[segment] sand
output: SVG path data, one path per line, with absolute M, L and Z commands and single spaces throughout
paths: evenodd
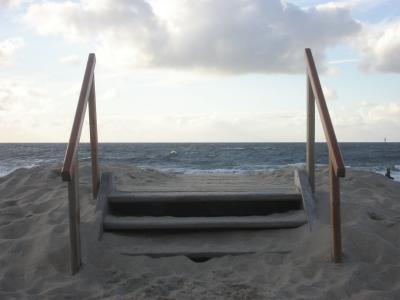
M 137 247 L 176 245 L 178 237 L 133 236 L 118 250 L 112 245 L 122 237 L 106 236 L 100 243 L 96 240 L 98 228 L 93 225 L 95 217 L 95 201 L 90 196 L 90 170 L 88 166 L 81 167 L 81 210 L 83 249 L 83 267 L 77 275 L 71 276 L 69 272 L 69 249 L 67 207 L 67 186 L 60 179 L 58 166 L 43 166 L 30 169 L 20 169 L 0 179 L 0 299 L 247 299 L 400 299 L 400 183 L 392 181 L 378 174 L 349 170 L 346 178 L 342 180 L 342 208 L 344 263 L 334 264 L 330 262 L 330 235 L 327 187 L 328 172 L 323 168 L 317 170 L 317 207 L 320 221 L 310 233 L 308 225 L 291 230 L 223 232 L 217 236 L 207 233 L 197 233 L 196 239 L 200 245 L 202 240 L 218 238 L 223 246 L 241 248 L 251 245 L 258 245 L 260 250 L 254 254 L 214 258 L 202 263 L 197 263 L 184 256 L 156 258 L 123 255 L 124 247 Z M 103 169 L 112 169 L 117 175 L 117 186 L 122 189 L 129 189 L 130 180 L 162 181 L 175 175 L 123 166 L 103 166 Z M 260 177 L 271 183 L 293 182 L 293 170 L 289 168 L 279 171 L 260 173 Z

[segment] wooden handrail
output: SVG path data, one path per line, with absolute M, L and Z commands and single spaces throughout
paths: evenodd
M 87 106 L 89 106 L 90 144 L 91 144 L 92 180 L 92 193 L 96 198 L 99 187 L 98 152 L 97 154 L 98 145 L 97 128 L 96 103 L 95 83 L 94 72 L 96 60 L 95 53 L 89 54 L 78 103 L 70 136 L 68 143 L 61 175 L 63 180 L 68 182 L 69 221 L 71 269 L 73 275 L 79 270 L 81 263 L 80 221 L 79 185 L 78 166 L 78 148 L 80 140 L 82 128 Z
M 91 92 L 94 76 L 94 70 L 96 61 L 95 54 L 91 53 L 89 56 L 86 67 L 84 78 L 83 80 L 79 99 L 71 132 L 69 141 L 66 152 L 63 166 L 62 171 L 62 179 L 65 181 L 71 181 L 74 167 L 74 159 L 76 155 L 78 147 L 81 134 L 81 131 L 88 101 Z
M 327 142 L 329 155 L 329 188 L 330 208 L 332 232 L 332 255 L 334 262 L 338 263 L 342 261 L 341 223 L 340 210 L 340 184 L 339 177 L 345 177 L 345 169 L 341 153 L 329 113 L 321 86 L 317 70 L 314 61 L 311 50 L 307 48 L 305 52 L 307 67 L 307 149 L 306 153 L 307 169 L 309 179 L 312 192 L 315 192 L 315 159 L 314 155 L 315 133 L 315 102 L 317 102 L 318 109 Z
M 311 50 L 307 47 L 305 50 L 308 77 L 312 88 L 313 94 L 317 103 L 319 113 L 326 139 L 328 147 L 329 152 L 332 158 L 333 167 L 335 172 L 336 176 L 341 177 L 345 177 L 345 168 L 343 160 L 340 149 L 338 145 L 335 133 L 330 116 L 326 103 L 323 91 L 320 82 L 317 70 L 314 61 Z

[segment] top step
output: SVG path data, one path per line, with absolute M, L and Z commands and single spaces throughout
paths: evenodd
M 238 192 L 267 193 L 273 191 L 277 192 L 282 191 L 289 191 L 296 192 L 294 185 L 292 180 L 288 181 L 283 178 L 271 180 L 260 175 L 254 174 L 179 174 L 162 177 L 144 179 L 139 177 L 124 177 L 121 185 L 117 187 L 117 190 L 127 192 L 215 192 Z
M 296 190 L 294 185 L 282 180 L 270 182 L 262 176 L 256 174 L 250 175 L 226 174 L 198 174 L 194 175 L 181 174 L 146 180 L 139 177 L 125 177 L 118 192 L 114 190 L 107 194 L 107 214 L 117 216 L 150 216 L 159 217 L 163 216 L 186 217 L 207 217 L 268 215 L 302 209 L 302 198 L 300 193 Z
M 221 202 L 236 202 L 244 201 L 248 202 L 251 201 L 255 202 L 274 201 L 292 201 L 296 202 L 301 200 L 301 193 L 282 190 L 271 190 L 268 192 L 222 192 L 224 191 L 216 192 L 171 192 L 167 191 L 161 192 L 137 192 L 133 193 L 121 192 L 111 192 L 108 197 L 109 203 L 117 203 L 121 204 L 126 203 L 151 203 L 149 202 L 155 203 L 160 202 L 164 203 L 179 202 L 200 202 L 204 201 Z
M 302 208 L 302 202 L 301 193 L 281 192 L 273 192 L 256 193 L 246 192 L 142 192 L 132 193 L 112 192 L 108 197 L 108 206 L 110 214 L 122 216 L 174 216 L 178 217 L 201 216 L 239 216 L 262 215 L 285 212 L 292 210 L 298 210 Z

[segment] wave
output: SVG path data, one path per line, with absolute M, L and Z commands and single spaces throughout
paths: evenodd
M 242 147 L 225 147 L 220 149 L 224 150 L 245 150 L 248 148 Z
M 135 166 L 141 168 L 145 168 L 156 169 L 165 172 L 187 174 L 199 174 L 222 173 L 245 174 L 249 174 L 259 172 L 273 171 L 285 168 L 304 168 L 306 163 L 274 164 L 244 164 L 240 166 L 230 167 L 220 167 L 216 168 L 210 167 L 206 167 L 202 168 L 189 166 L 169 166 L 157 164 L 141 164 L 136 160 L 134 162 L 127 160 L 126 164 Z M 9 161 L 5 164 L 0 163 L 0 177 L 3 177 L 19 169 L 29 169 L 38 166 L 56 162 L 53 160 L 33 160 L 29 161 L 18 160 L 13 163 Z M 366 171 L 370 171 L 384 176 L 386 172 L 386 168 L 381 166 L 346 166 L 346 168 L 351 168 L 355 170 Z M 391 175 L 395 181 L 400 181 L 400 165 L 395 165 L 391 167 Z M 326 167 L 326 164 L 316 164 L 317 167 Z M 108 164 L 112 164 L 112 161 L 108 160 L 104 161 Z M 120 162 L 123 159 L 117 159 L 116 161 Z
M 3 177 L 19 169 L 31 169 L 31 168 L 39 166 L 41 164 L 27 164 L 29 165 L 17 166 L 0 166 L 0 177 Z

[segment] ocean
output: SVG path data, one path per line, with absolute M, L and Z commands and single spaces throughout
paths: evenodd
M 305 143 L 104 143 L 99 145 L 100 163 L 122 163 L 144 168 L 153 168 L 171 172 L 188 173 L 211 172 L 231 172 L 240 173 L 278 169 L 290 165 L 305 164 Z M 373 171 L 377 173 L 384 174 L 386 168 L 390 166 L 393 177 L 400 182 L 400 143 L 341 143 L 340 145 L 346 167 L 351 167 L 356 169 Z M 62 162 L 65 154 L 66 144 L 0 144 L 0 176 L 3 176 L 19 168 L 29 168 L 45 164 Z M 316 164 L 325 166 L 328 162 L 326 143 L 316 143 Z M 80 144 L 79 157 L 80 161 L 90 161 L 90 144 Z

